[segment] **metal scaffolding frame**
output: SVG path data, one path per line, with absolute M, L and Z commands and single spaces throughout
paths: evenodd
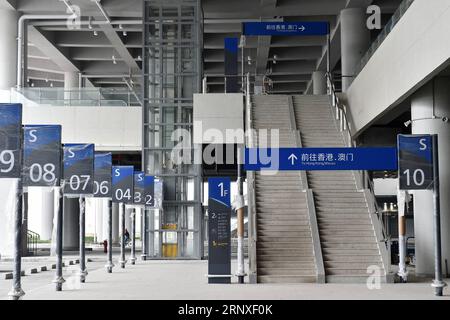
M 175 163 L 173 153 L 176 146 L 177 154 L 186 156 L 188 152 L 193 160 L 201 149 L 193 146 L 193 94 L 201 92 L 202 65 L 201 61 L 202 23 L 200 0 L 144 0 L 143 65 L 143 149 L 142 153 L 143 169 L 146 173 L 155 175 L 163 181 L 163 194 L 162 209 L 151 211 L 148 236 L 149 242 L 156 244 L 149 247 L 149 258 L 201 259 L 203 255 L 203 240 L 202 223 L 203 217 L 201 164 Z M 188 144 L 183 140 L 181 149 L 178 134 L 179 128 L 189 131 L 191 140 Z

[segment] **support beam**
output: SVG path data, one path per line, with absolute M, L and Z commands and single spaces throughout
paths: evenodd
M 129 68 L 131 73 L 140 73 L 141 69 L 135 59 L 130 53 L 121 38 L 111 24 L 100 25 L 100 28 L 104 33 L 106 37 L 111 43 L 117 53 L 120 57 L 126 64 Z

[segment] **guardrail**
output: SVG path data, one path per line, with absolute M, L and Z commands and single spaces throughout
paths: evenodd
M 389 269 L 391 260 L 390 257 L 391 245 L 391 241 L 384 226 L 382 212 L 380 209 L 376 200 L 373 183 L 371 182 L 367 171 L 357 171 L 357 183 L 360 188 L 366 191 L 366 199 L 369 203 L 369 209 L 373 208 L 371 217 L 376 214 L 377 219 L 374 224 L 376 234 L 379 241 L 384 242 L 386 249 L 381 252 L 386 268 L 386 272 Z M 352 127 L 346 105 L 338 98 L 331 73 L 326 73 L 328 88 L 328 93 L 330 94 L 336 119 L 339 123 L 340 131 L 344 133 L 344 138 L 348 147 L 356 147 L 356 143 L 351 134 Z
M 87 88 L 66 90 L 62 88 L 22 88 L 20 89 L 13 89 L 13 93 L 21 94 L 25 98 L 40 105 L 61 106 L 83 106 L 106 107 L 115 107 L 138 106 L 142 106 L 139 98 L 135 92 L 127 89 L 105 88 Z
M 35 256 L 37 255 L 38 247 L 38 243 L 40 239 L 40 235 L 37 233 L 30 230 L 27 230 L 27 254 L 31 254 Z

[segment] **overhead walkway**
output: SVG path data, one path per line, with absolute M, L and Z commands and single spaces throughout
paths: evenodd
M 323 281 L 322 276 L 326 276 L 326 282 L 365 282 L 370 268 L 378 267 L 378 274 L 383 282 L 387 281 L 389 266 L 387 249 L 383 241 L 381 226 L 377 217 L 371 192 L 358 185 L 360 177 L 359 173 L 350 171 L 316 171 L 312 172 L 283 172 L 272 175 L 261 173 L 249 173 L 250 179 L 254 174 L 255 186 L 256 239 L 257 278 L 258 282 L 300 282 Z M 280 129 L 280 147 L 347 147 L 345 135 L 341 131 L 335 118 L 329 96 L 306 96 L 254 96 L 252 108 L 252 121 L 254 129 Z M 265 144 L 254 137 L 257 147 L 275 146 L 270 142 Z

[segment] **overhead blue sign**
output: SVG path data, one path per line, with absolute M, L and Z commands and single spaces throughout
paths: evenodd
M 22 119 L 22 104 L 0 104 L 0 178 L 21 178 L 21 153 Z
M 64 194 L 82 195 L 93 194 L 94 190 L 94 156 L 95 150 L 94 144 L 64 144 Z
M 243 27 L 242 34 L 246 36 L 315 36 L 328 35 L 329 31 L 329 26 L 328 22 L 244 22 Z
M 385 147 L 387 148 L 282 148 L 278 149 L 274 148 L 254 148 L 245 150 L 245 162 L 244 167 L 246 171 L 275 170 L 287 171 L 289 170 L 308 171 L 331 170 L 362 170 L 385 171 L 397 170 L 398 166 L 397 159 L 397 148 Z
M 59 186 L 61 177 L 61 125 L 28 125 L 24 127 L 24 154 L 23 177 L 23 186 Z
M 402 190 L 413 190 L 432 189 L 434 180 L 433 161 L 432 135 L 398 135 L 398 143 L 399 183 L 399 188 Z

